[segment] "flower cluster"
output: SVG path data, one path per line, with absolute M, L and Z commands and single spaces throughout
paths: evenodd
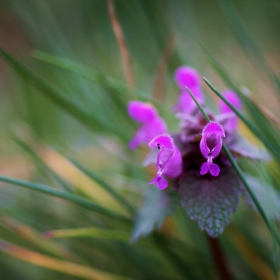
M 147 145 L 154 150 L 145 161 L 145 165 L 153 163 L 157 169 L 157 174 L 150 184 L 156 184 L 159 189 L 164 190 L 171 183 L 175 192 L 181 196 L 181 203 L 186 209 L 191 218 L 197 220 L 201 228 L 206 230 L 210 236 L 216 236 L 220 234 L 225 226 L 229 221 L 230 215 L 236 210 L 241 190 L 241 185 L 222 149 L 222 139 L 235 156 L 242 156 L 254 159 L 262 159 L 257 150 L 237 133 L 238 118 L 226 104 L 220 100 L 219 105 L 220 114 L 215 116 L 205 107 L 200 75 L 194 68 L 183 66 L 176 70 L 174 79 L 180 90 L 178 101 L 172 110 L 180 121 L 180 132 L 168 134 L 167 128 L 163 120 L 159 116 L 156 110 L 151 104 L 138 101 L 131 101 L 128 106 L 128 112 L 130 116 L 141 124 L 129 145 L 132 150 L 142 144 Z M 236 93 L 231 90 L 226 90 L 223 94 L 228 101 L 238 109 L 242 110 L 242 105 Z M 187 86 L 204 109 L 211 120 L 208 124 L 187 91 Z
M 147 144 L 151 148 L 158 149 L 158 153 L 157 158 L 154 158 L 158 171 L 156 177 L 149 183 L 155 183 L 161 189 L 168 187 L 168 181 L 163 177 L 174 178 L 178 177 L 189 163 L 184 162 L 183 158 L 186 154 L 185 152 L 194 141 L 201 135 L 200 145 L 199 145 L 202 156 L 208 160 L 201 165 L 200 175 L 206 175 L 209 171 L 212 176 L 218 176 L 220 171 L 220 166 L 212 161 L 219 156 L 222 146 L 222 137 L 225 137 L 225 130 L 229 134 L 233 134 L 237 128 L 237 117 L 223 101 L 219 105 L 221 114 L 215 118 L 210 114 L 209 116 L 214 120 L 210 123 L 205 125 L 201 115 L 198 111 L 195 103 L 187 91 L 186 86 L 190 89 L 198 101 L 202 104 L 204 100 L 201 86 L 200 77 L 197 71 L 191 67 L 183 66 L 177 69 L 174 78 L 181 91 L 178 102 L 174 107 L 174 111 L 181 120 L 182 131 L 180 137 L 175 134 L 171 136 L 167 134 L 167 128 L 164 122 L 158 115 L 157 111 L 151 104 L 138 101 L 133 101 L 128 104 L 128 112 L 130 116 L 141 124 L 135 135 L 128 145 L 133 150 L 141 144 Z M 241 103 L 237 95 L 233 91 L 229 90 L 225 92 L 225 97 L 235 106 L 239 109 L 241 108 Z M 177 143 L 174 144 L 172 137 Z M 176 145 L 178 144 L 179 151 Z M 197 159 L 192 160 L 197 162 Z

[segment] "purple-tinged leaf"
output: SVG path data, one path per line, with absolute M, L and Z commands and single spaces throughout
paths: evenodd
M 155 227 L 160 228 L 166 217 L 172 215 L 172 214 L 180 204 L 178 195 L 172 191 L 163 191 L 154 186 L 151 186 L 147 194 L 143 204 L 139 210 L 137 214 L 135 223 L 131 239 L 132 242 L 136 242 L 140 237 L 146 236 L 152 232 Z
M 181 196 L 181 203 L 185 208 L 191 219 L 196 220 L 200 228 L 206 231 L 209 236 L 216 237 L 222 233 L 225 227 L 229 222 L 231 216 L 236 209 L 239 201 L 239 195 L 241 191 L 240 181 L 234 171 L 230 168 L 222 169 L 218 177 L 206 176 L 201 176 L 197 171 L 190 171 L 180 180 L 178 192 Z
M 261 148 L 255 146 L 249 142 L 244 138 L 237 134 L 233 135 L 230 141 L 227 145 L 230 151 L 235 155 L 244 157 L 249 158 L 255 160 L 262 160 L 269 161 L 271 158 L 270 154 L 265 150 Z
M 270 220 L 276 220 L 280 221 L 280 193 L 271 186 L 265 182 L 263 182 L 258 178 L 248 175 L 246 175 L 246 179 L 255 195 L 256 195 L 261 205 L 265 211 Z M 250 205 L 256 210 L 256 207 L 250 196 L 246 190 L 245 189 L 244 197 L 245 195 L 246 202 Z

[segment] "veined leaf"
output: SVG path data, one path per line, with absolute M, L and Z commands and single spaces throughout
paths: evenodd
M 166 217 L 171 215 L 179 205 L 179 199 L 177 194 L 173 192 L 162 191 L 155 186 L 151 186 L 141 207 L 137 214 L 135 223 L 131 238 L 132 242 L 136 241 L 141 237 L 145 236 L 152 232 L 155 227 L 160 228 Z
M 240 183 L 237 176 L 232 169 L 225 172 L 221 172 L 218 177 L 202 176 L 193 171 L 188 172 L 179 182 L 179 193 L 181 196 L 181 203 L 185 208 L 190 217 L 198 222 L 199 227 L 207 232 L 209 236 L 216 237 L 222 233 L 225 226 L 229 223 L 231 215 L 236 211 L 239 200 L 241 189 Z

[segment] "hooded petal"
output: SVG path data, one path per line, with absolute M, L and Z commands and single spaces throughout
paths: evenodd
M 171 178 L 177 177 L 181 173 L 182 169 L 182 158 L 180 152 L 174 144 L 170 136 L 166 135 L 159 135 L 152 140 L 149 144 L 149 147 L 154 148 L 160 150 L 157 157 L 157 161 L 156 165 L 158 170 L 157 175 L 150 183 L 156 183 L 158 187 L 162 189 L 166 187 L 168 183 L 163 177 L 164 176 Z
M 129 144 L 129 148 L 133 149 L 137 148 L 140 144 L 148 144 L 155 136 L 159 134 L 166 133 L 167 129 L 165 124 L 163 120 L 159 117 L 156 110 L 152 105 L 138 101 L 133 101 L 129 103 L 128 108 L 129 115 L 134 119 L 143 124 L 140 126 L 135 135 Z
M 222 126 L 219 124 L 215 122 L 209 122 L 204 128 L 202 132 L 202 138 L 200 142 L 200 148 L 202 155 L 206 158 L 210 158 L 208 157 L 214 158 L 218 156 L 222 147 L 222 137 L 226 137 Z
M 201 86 L 201 81 L 199 73 L 193 68 L 186 66 L 182 66 L 176 69 L 174 76 L 174 79 L 180 89 L 184 90 L 186 86 L 192 89 L 196 87 L 200 88 Z
M 146 103 L 139 101 L 138 101 L 134 100 L 136 101 L 131 101 L 128 105 L 128 112 L 131 118 L 132 118 L 137 121 L 142 123 L 146 123 L 154 119 L 159 116 L 158 115 L 156 110 L 150 103 Z

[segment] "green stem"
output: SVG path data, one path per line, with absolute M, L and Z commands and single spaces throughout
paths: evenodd
M 209 237 L 206 233 L 207 238 L 213 258 L 214 261 L 219 275 L 221 280 L 231 280 L 233 279 L 229 271 L 225 261 L 225 257 L 224 255 L 218 239 L 217 238 L 213 238 Z

